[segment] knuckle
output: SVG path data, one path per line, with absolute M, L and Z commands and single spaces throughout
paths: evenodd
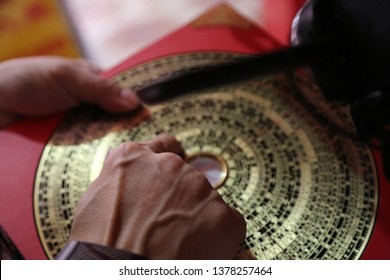
M 129 142 L 125 142 L 127 143 L 122 143 L 118 146 L 115 148 L 111 149 L 109 155 L 108 154 L 107 160 L 110 158 L 119 158 L 128 156 L 130 154 L 138 152 L 142 150 L 143 149 L 142 146 L 137 143 Z
M 171 169 L 177 170 L 182 168 L 185 164 L 184 160 L 179 156 L 176 154 L 168 152 L 163 153 L 157 154 L 158 159 L 159 163 L 168 167 Z
M 129 142 L 127 143 L 123 143 L 115 148 L 111 149 L 104 162 L 103 169 L 107 172 L 120 172 L 120 170 L 131 168 L 131 166 L 135 166 L 136 163 L 141 164 L 146 161 L 150 162 L 150 158 L 146 155 L 148 151 L 143 148 L 140 144 L 136 143 Z
M 176 138 L 173 136 L 169 134 L 165 133 L 162 133 L 156 136 L 158 137 L 154 138 L 156 139 L 160 142 L 162 142 L 164 144 L 170 142 L 177 142 Z
M 144 149 L 143 148 L 139 143 L 129 142 L 125 142 L 127 143 L 123 143 L 117 148 L 120 148 L 121 154 L 122 156 L 126 156 L 133 153 L 138 152 Z
M 154 145 L 157 150 L 161 151 L 165 151 L 166 149 L 165 141 L 164 143 L 160 138 L 159 140 L 158 138 L 154 140 Z

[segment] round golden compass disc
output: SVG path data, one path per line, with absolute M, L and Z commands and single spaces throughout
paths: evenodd
M 43 153 L 36 176 L 34 204 L 36 222 L 41 241 L 48 257 L 53 258 L 65 244 L 69 236 L 73 214 L 79 198 L 89 185 L 99 174 L 108 150 L 126 141 L 139 141 L 149 139 L 162 132 L 174 135 L 181 141 L 190 163 L 197 165 L 203 173 L 210 172 L 215 187 L 227 203 L 235 207 L 245 216 L 247 223 L 247 237 L 236 258 L 279 259 L 356 259 L 361 255 L 371 234 L 375 218 L 378 196 L 375 164 L 370 150 L 350 136 L 355 131 L 346 109 L 326 103 L 319 91 L 304 75 L 298 75 L 293 86 L 286 77 L 280 75 L 256 79 L 240 84 L 188 95 L 148 108 L 150 115 L 138 113 L 119 115 L 110 115 L 96 108 L 82 107 L 69 112 L 52 136 Z M 237 55 L 222 53 L 194 53 L 163 58 L 143 64 L 114 77 L 114 81 L 130 88 L 137 88 L 165 76 L 210 64 L 221 63 L 235 59 Z M 348 131 L 348 135 L 339 131 Z

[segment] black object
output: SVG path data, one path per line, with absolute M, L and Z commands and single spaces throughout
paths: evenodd
M 141 100 L 148 104 L 152 104 L 167 100 L 180 95 L 200 90 L 239 82 L 272 72 L 304 66 L 312 62 L 319 62 L 329 60 L 340 55 L 338 45 L 330 39 L 325 41 L 309 43 L 303 46 L 288 48 L 267 54 L 263 55 L 256 55 L 245 58 L 239 59 L 234 62 L 224 64 L 190 71 L 168 79 L 158 80 L 151 84 L 138 90 L 137 93 Z
M 56 260 L 148 260 L 145 257 L 123 250 L 107 246 L 85 242 L 75 241 L 73 240 L 68 242 L 58 255 L 56 256 Z
M 346 103 L 350 105 L 352 115 L 360 137 L 367 142 L 376 137 L 382 144 L 382 148 L 387 147 L 386 152 L 382 149 L 385 160 L 390 159 L 390 136 L 390 115 L 389 111 L 390 99 L 390 0 L 308 0 L 294 20 L 292 31 L 292 48 L 223 65 L 189 73 L 153 84 L 139 90 L 138 94 L 145 103 L 155 103 L 189 92 L 236 82 L 271 72 L 302 66 L 309 66 L 324 94 L 331 101 Z M 390 162 L 385 162 L 385 173 L 390 179 Z
M 328 99 L 347 102 L 352 102 L 364 97 L 369 92 L 390 88 L 390 1 L 386 0 L 311 0 L 306 3 L 296 17 L 296 24 L 293 28 L 293 45 L 304 45 L 319 41 L 336 40 L 339 50 L 339 57 L 335 57 L 331 60 L 310 63 L 311 68 L 321 88 Z
M 0 259 L 3 260 L 24 260 L 24 258 L 20 252 L 14 244 L 0 224 Z
M 303 45 L 325 40 L 337 41 L 340 56 L 330 60 L 310 63 L 310 67 L 319 85 L 328 99 L 350 104 L 351 113 L 360 138 L 368 143 L 374 138 L 380 141 L 382 152 L 385 175 L 390 179 L 390 44 L 390 1 L 386 0 L 309 0 L 297 15 L 293 26 L 292 39 L 293 45 Z

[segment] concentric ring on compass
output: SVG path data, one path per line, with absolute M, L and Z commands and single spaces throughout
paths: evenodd
M 187 162 L 206 177 L 214 189 L 221 187 L 227 178 L 228 172 L 227 166 L 223 158 L 217 155 L 209 153 L 201 153 L 194 155 L 190 156 L 187 160 Z

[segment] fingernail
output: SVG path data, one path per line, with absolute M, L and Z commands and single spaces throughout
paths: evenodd
M 139 106 L 141 102 L 140 101 L 140 100 L 133 91 L 131 91 L 127 89 L 123 89 L 120 94 L 120 97 L 124 100 L 126 104 L 129 109 L 131 108 L 135 108 Z

